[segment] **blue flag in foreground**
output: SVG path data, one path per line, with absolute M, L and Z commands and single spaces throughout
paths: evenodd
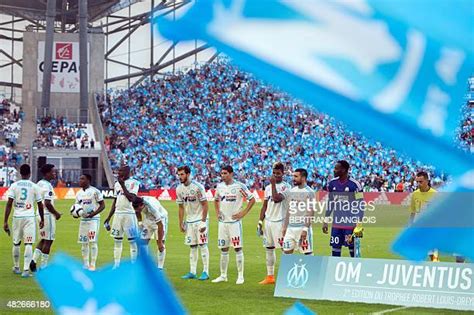
M 120 268 L 113 270 L 111 266 L 94 272 L 84 270 L 79 262 L 64 254 L 58 254 L 47 268 L 38 272 L 37 279 L 58 314 L 96 314 L 111 315 L 134 314 L 185 314 L 184 310 L 173 290 L 165 278 L 157 269 L 148 256 L 144 255 L 140 256 L 135 264 L 124 262 Z
M 430 211 L 421 214 L 420 218 L 414 222 L 412 226 L 404 231 L 402 233 L 395 242 L 393 246 L 394 251 L 415 260 L 424 260 L 430 250 L 437 249 L 443 253 L 455 254 L 461 256 L 474 260 L 474 248 L 473 244 L 474 236 L 474 172 L 469 172 L 460 179 L 457 184 L 447 188 L 452 193 L 446 194 L 440 193 L 436 203 L 431 207 Z
M 317 313 L 315 313 L 308 308 L 303 304 L 300 302 L 296 302 L 292 307 L 285 311 L 284 315 L 314 315 Z
M 229 56 L 239 65 L 298 97 L 370 137 L 379 140 L 422 161 L 428 162 L 453 175 L 461 175 L 474 165 L 474 158 L 454 148 L 455 130 L 460 124 L 460 105 L 466 86 L 466 81 L 474 67 L 474 53 L 472 44 L 474 37 L 472 1 L 466 0 L 425 2 L 399 1 L 244 1 L 240 0 L 216 1 L 203 0 L 196 2 L 177 23 L 160 17 L 155 21 L 161 34 L 171 40 L 204 40 Z
M 415 158 L 433 165 L 455 176 L 461 176 L 473 168 L 474 157 L 454 147 L 456 128 L 460 126 L 460 107 L 466 87 L 466 81 L 474 69 L 474 12 L 471 0 L 435 1 L 383 1 L 373 0 L 333 1 L 284 1 L 202 0 L 196 2 L 176 23 L 164 18 L 157 18 L 156 23 L 161 34 L 172 40 L 203 40 L 229 56 L 239 65 L 271 83 L 275 84 L 322 111 L 346 123 L 351 128 L 383 142 Z M 416 247 L 418 232 L 408 228 L 402 239 L 406 248 L 394 247 L 410 258 L 426 256 L 426 250 Z M 457 229 L 458 239 L 471 240 L 469 231 Z M 467 220 L 472 209 L 467 205 L 459 210 Z M 450 211 L 443 202 L 434 209 L 437 213 Z M 447 252 L 455 252 L 458 247 L 446 243 L 443 249 Z M 468 256 L 474 253 L 472 244 L 463 251 Z M 431 231 L 437 235 L 446 235 L 446 231 Z

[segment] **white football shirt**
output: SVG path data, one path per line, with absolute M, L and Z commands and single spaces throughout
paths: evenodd
M 39 188 L 36 184 L 29 180 L 19 180 L 11 185 L 7 193 L 7 198 L 13 199 L 13 217 L 35 217 L 35 212 L 36 206 L 35 204 L 42 201 L 41 193 Z
M 115 207 L 115 213 L 122 213 L 135 214 L 132 204 L 126 197 L 123 193 L 123 191 L 121 186 L 117 181 L 114 186 L 114 193 L 116 200 Z M 137 195 L 139 190 L 140 182 L 134 179 L 130 178 L 125 181 L 125 186 L 130 193 Z
M 99 207 L 99 203 L 103 200 L 103 196 L 101 192 L 96 188 L 90 185 L 87 189 L 80 189 L 76 196 L 76 203 L 81 205 L 86 213 L 90 213 L 95 211 Z M 100 218 L 100 214 L 98 214 L 93 217 L 94 218 Z M 82 220 L 88 220 L 93 219 L 91 218 L 82 218 Z
M 206 192 L 203 186 L 199 183 L 195 181 L 191 181 L 189 185 L 182 184 L 178 185 L 177 190 L 177 198 L 176 203 L 184 206 L 186 217 L 186 222 L 189 223 L 197 222 L 202 220 L 202 214 L 203 210 L 201 202 L 207 200 Z
M 254 198 L 254 197 L 248 188 L 242 183 L 234 180 L 231 184 L 228 185 L 222 182 L 217 185 L 215 195 L 215 199 L 219 201 L 220 207 L 221 218 L 218 220 L 225 223 L 231 223 L 239 221 L 232 219 L 232 216 L 242 210 L 244 199 L 250 200 Z

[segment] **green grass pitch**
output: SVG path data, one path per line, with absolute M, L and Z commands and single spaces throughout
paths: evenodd
M 257 203 L 244 221 L 245 284 L 241 286 L 235 285 L 236 276 L 235 255 L 231 253 L 229 268 L 229 283 L 214 284 L 209 281 L 183 280 L 179 278 L 189 270 L 189 248 L 183 244 L 184 238 L 178 227 L 178 209 L 175 203 L 171 201 L 161 202 L 169 212 L 169 229 L 167 237 L 167 255 L 165 265 L 166 273 L 186 308 L 192 314 L 281 314 L 295 303 L 294 299 L 273 297 L 274 286 L 262 286 L 257 283 L 266 275 L 265 254 L 261 239 L 256 236 L 256 226 L 261 205 Z M 0 236 L 0 314 L 10 313 L 25 314 L 52 313 L 52 309 L 47 310 L 33 309 L 12 309 L 7 307 L 7 302 L 14 300 L 38 301 L 47 299 L 33 278 L 23 279 L 12 273 L 11 240 L 2 230 Z M 80 247 L 77 243 L 78 221 L 72 218 L 68 213 L 73 200 L 56 201 L 56 207 L 63 213 L 63 217 L 57 223 L 56 241 L 53 245 L 51 261 L 54 257 L 54 253 L 61 251 L 81 259 Z M 399 258 L 390 252 L 390 244 L 400 229 L 393 227 L 367 227 L 362 246 L 363 256 L 374 258 Z M 301 300 L 305 305 L 319 314 L 366 314 L 395 308 L 397 306 L 323 301 Z M 212 203 L 210 203 L 210 278 L 219 276 L 219 251 L 217 247 L 217 224 Z M 102 226 L 99 236 L 99 250 L 98 267 L 113 262 L 113 240 Z M 391 206 L 378 206 L 377 211 L 383 211 L 385 220 L 404 222 L 408 219 L 408 212 L 405 207 Z M 319 255 L 330 255 L 329 236 L 322 233 L 320 227 L 316 225 L 314 231 L 315 253 Z M 408 308 L 392 313 L 397 314 L 438 314 L 455 313 L 454 311 L 417 308 Z M 124 242 L 124 256 L 129 256 L 128 243 Z M 110 210 L 111 201 L 107 199 L 105 213 Z M 5 202 L 0 202 L 0 207 L 3 218 Z M 202 269 L 202 264 L 199 257 L 198 274 Z M 157 245 L 152 243 L 154 253 Z M 23 259 L 23 248 L 22 246 L 21 263 Z M 444 261 L 453 259 L 445 257 Z M 102 222 L 107 214 L 103 214 Z M 346 250 L 343 255 L 349 255 Z

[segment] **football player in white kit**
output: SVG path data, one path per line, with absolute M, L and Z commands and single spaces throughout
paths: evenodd
M 261 209 L 257 230 L 259 235 L 263 235 L 264 242 L 263 242 L 266 249 L 266 255 L 267 277 L 258 284 L 275 284 L 274 272 L 276 257 L 275 248 L 281 249 L 283 246 L 283 235 L 282 233 L 284 220 L 286 215 L 286 209 L 284 199 L 277 201 L 272 197 L 278 194 L 282 194 L 291 189 L 291 186 L 287 183 L 283 181 L 284 170 L 284 166 L 281 162 L 277 162 L 273 165 L 272 176 L 270 179 L 270 185 L 265 186 L 263 207 Z
M 24 164 L 20 168 L 21 179 L 12 184 L 7 193 L 8 200 L 6 205 L 3 229 L 10 236 L 10 231 L 8 223 L 9 216 L 13 206 L 13 218 L 12 222 L 13 228 L 13 244 L 12 253 L 14 266 L 12 271 L 16 274 L 20 274 L 24 277 L 30 277 L 29 268 L 32 255 L 32 245 L 35 241 L 36 236 L 35 207 L 35 203 L 37 204 L 39 216 L 39 225 L 41 229 L 44 225 L 44 212 L 41 194 L 37 185 L 29 180 L 31 173 L 30 165 Z M 25 245 L 24 260 L 24 265 L 23 272 L 20 271 L 19 262 L 20 264 L 20 247 L 22 239 Z
M 215 207 L 218 220 L 218 246 L 221 250 L 220 265 L 221 275 L 212 281 L 214 283 L 227 282 L 227 273 L 229 258 L 229 247 L 232 246 L 236 253 L 236 259 L 238 274 L 236 284 L 244 284 L 244 257 L 242 249 L 243 244 L 242 219 L 251 209 L 255 203 L 255 199 L 250 191 L 244 184 L 233 179 L 233 168 L 230 166 L 226 166 L 221 169 L 221 174 L 222 182 L 217 185 L 215 195 Z M 243 210 L 243 201 L 245 197 L 248 202 L 246 208 Z
M 89 174 L 82 174 L 79 179 L 79 185 L 81 188 L 76 196 L 76 204 L 81 205 L 85 213 L 85 217 L 80 218 L 78 241 L 81 245 L 81 252 L 83 259 L 83 267 L 92 271 L 95 271 L 98 254 L 98 240 L 100 220 L 100 213 L 105 209 L 105 205 L 102 193 L 96 188 L 90 185 L 92 178 Z
M 138 226 L 137 217 L 131 204 L 138 193 L 140 184 L 137 180 L 130 178 L 130 166 L 121 166 L 118 171 L 118 180 L 114 186 L 114 194 L 115 198 L 112 205 L 110 212 L 104 223 L 107 230 L 111 230 L 111 236 L 115 238 L 114 247 L 114 268 L 119 268 L 123 246 L 123 236 L 126 235 L 130 245 L 130 254 L 132 262 L 136 261 L 138 250 L 136 240 L 138 232 Z M 111 229 L 109 222 L 113 215 L 115 214 Z
M 51 247 L 55 239 L 56 227 L 56 221 L 60 219 L 61 215 L 54 206 L 54 197 L 55 199 L 54 189 L 50 181 L 56 180 L 56 173 L 55 166 L 51 164 L 45 164 L 40 170 L 43 177 L 37 184 L 39 187 L 41 192 L 44 205 L 44 227 L 40 229 L 40 240 L 35 249 L 30 265 L 30 270 L 35 272 L 41 259 L 41 268 L 47 267 Z
M 294 187 L 277 197 L 278 201 L 282 196 L 286 201 L 287 212 L 283 227 L 283 233 L 284 237 L 283 244 L 283 249 L 285 254 L 291 254 L 297 250 L 306 255 L 311 255 L 313 251 L 312 228 L 312 222 L 314 218 L 315 197 L 315 193 L 307 184 L 307 178 L 308 174 L 305 169 L 299 168 L 293 172 L 293 181 Z
M 139 220 L 140 236 L 147 246 L 145 248 L 148 253 L 148 246 L 150 239 L 155 238 L 157 243 L 157 264 L 159 269 L 163 269 L 166 253 L 165 243 L 168 226 L 168 213 L 156 198 L 149 196 L 142 197 L 136 197 L 132 204 Z
M 177 188 L 177 203 L 179 207 L 179 227 L 181 232 L 185 233 L 185 245 L 190 246 L 190 272 L 181 277 L 184 279 L 193 279 L 197 278 L 198 246 L 200 248 L 203 265 L 203 271 L 198 280 L 209 280 L 209 250 L 207 245 L 208 241 L 208 204 L 204 187 L 199 183 L 191 179 L 191 171 L 189 166 L 182 166 L 177 169 L 177 174 L 181 183 Z

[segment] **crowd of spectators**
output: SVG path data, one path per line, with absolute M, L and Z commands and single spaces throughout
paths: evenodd
M 20 136 L 21 130 L 21 124 L 24 118 L 24 112 L 16 106 L 10 103 L 7 99 L 3 99 L 0 104 L 0 143 L 6 143 L 10 147 L 14 148 L 16 145 Z
M 458 133 L 459 140 L 458 142 L 460 147 L 466 151 L 474 153 L 474 126 L 473 122 L 474 116 L 474 76 L 468 80 L 468 92 L 465 99 L 466 100 L 465 104 L 461 108 L 462 121 L 460 129 Z
M 87 127 L 85 124 L 69 122 L 66 117 L 60 116 L 56 117 L 46 116 L 37 120 L 37 137 L 33 143 L 33 147 L 38 148 L 49 148 L 86 149 L 95 148 L 95 142 L 93 138 L 87 134 Z
M 16 180 L 16 168 L 24 161 L 28 161 L 28 152 L 20 153 L 17 152 L 16 146 L 21 133 L 21 126 L 24 119 L 24 113 L 21 108 L 11 103 L 7 99 L 3 99 L 0 103 L 0 187 L 6 186 Z
M 106 98 L 99 98 L 99 108 L 106 133 L 105 145 L 114 171 L 125 162 L 133 168 L 135 177 L 142 182 L 144 188 L 176 187 L 179 182 L 175 174 L 177 165 L 187 164 L 192 167 L 195 178 L 210 189 L 220 181 L 219 170 L 222 165 L 231 164 L 234 168 L 236 177 L 255 189 L 261 189 L 268 181 L 273 161 L 283 161 L 289 171 L 300 166 L 309 170 L 309 180 L 312 186 L 319 189 L 324 187 L 331 176 L 335 162 L 340 159 L 347 159 L 352 165 L 351 174 L 363 184 L 366 191 L 394 191 L 397 185 L 405 190 L 412 190 L 414 175 L 420 169 L 428 171 L 434 184 L 439 184 L 446 180 L 446 176 L 429 166 L 402 155 L 378 142 L 370 140 L 357 133 L 351 131 L 333 118 L 310 109 L 301 102 L 258 80 L 223 59 L 194 69 L 151 81 L 147 81 L 132 89 L 110 91 Z

